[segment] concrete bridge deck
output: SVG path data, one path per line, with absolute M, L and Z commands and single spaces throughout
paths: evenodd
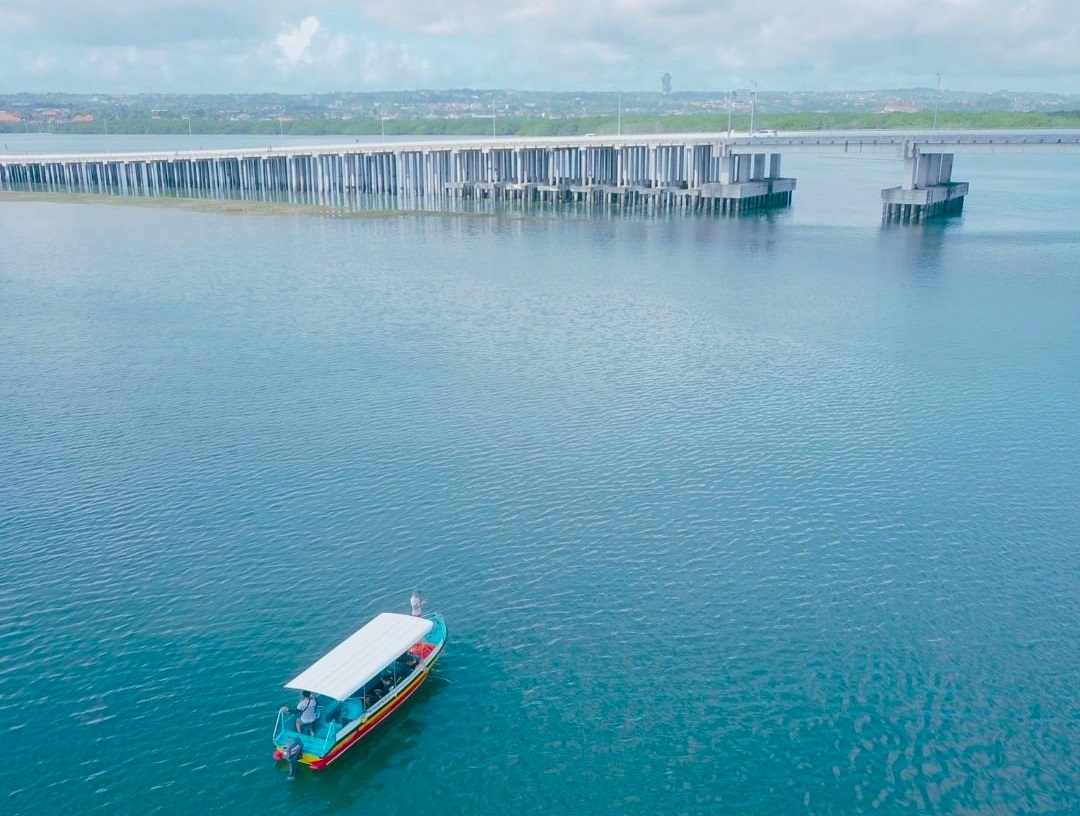
M 512 199 L 581 200 L 687 208 L 711 208 L 726 212 L 789 205 L 797 181 L 781 176 L 781 155 L 796 153 L 896 156 L 906 162 L 902 185 L 883 190 L 884 218 L 917 222 L 934 215 L 961 211 L 968 186 L 950 178 L 954 153 L 1017 153 L 1080 152 L 1080 130 L 1033 130 L 1025 131 L 933 131 L 911 132 L 860 131 L 762 135 L 714 133 L 525 138 L 477 138 L 458 140 L 414 140 L 236 149 L 0 156 L 0 189 L 34 189 L 150 195 L 178 193 L 244 194 L 249 191 L 279 191 L 377 194 L 421 198 L 491 197 Z
M 1080 150 L 1080 129 L 1033 129 L 1029 130 L 887 131 L 816 131 L 770 135 L 751 135 L 743 133 L 690 133 L 537 137 L 520 137 L 412 140 L 401 137 L 390 140 L 272 147 L 124 152 L 0 154 L 0 166 L 30 162 L 170 160 L 176 157 L 210 159 L 318 154 L 526 149 L 583 149 L 605 147 L 725 145 L 733 153 L 859 153 L 901 156 L 906 145 L 914 145 L 924 152 L 963 153 L 1047 153 Z
M 961 154 L 994 153 L 1037 153 L 1080 152 L 1080 130 L 1073 129 L 1041 130 L 958 131 L 828 131 L 770 136 L 736 137 L 728 141 L 733 152 L 758 152 L 763 148 L 774 149 L 786 154 L 805 153 L 820 155 L 843 153 L 904 157 L 911 152 Z

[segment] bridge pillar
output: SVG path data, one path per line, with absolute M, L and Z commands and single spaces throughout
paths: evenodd
M 736 153 L 728 150 L 720 157 L 718 179 L 700 184 L 700 195 L 706 207 L 730 214 L 756 209 L 789 206 L 796 183 L 794 178 L 784 178 L 780 175 L 781 154 L 772 152 L 748 153 Z
M 923 153 L 916 144 L 908 140 L 904 146 L 905 173 L 902 186 L 882 189 L 883 210 L 882 217 L 884 222 L 920 223 L 931 217 L 958 214 L 962 211 L 964 199 L 968 192 L 968 183 L 951 181 L 953 153 Z

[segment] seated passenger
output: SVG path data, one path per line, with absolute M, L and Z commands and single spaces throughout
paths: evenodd
M 381 679 L 375 690 L 380 697 L 384 696 L 390 692 L 394 685 L 393 676 L 390 674 L 384 674 Z

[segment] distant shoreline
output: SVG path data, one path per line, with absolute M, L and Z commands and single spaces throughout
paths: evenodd
M 614 116 L 581 116 L 554 118 L 508 116 L 497 118 L 493 129 L 491 121 L 472 118 L 398 118 L 383 120 L 372 118 L 337 119 L 313 118 L 238 121 L 218 118 L 129 117 L 49 124 L 0 122 L 0 133 L 35 133 L 119 135 L 227 135 L 304 136 L 493 136 L 565 136 L 624 133 L 649 134 L 704 132 L 713 133 L 729 130 L 750 131 L 751 118 L 742 110 L 728 119 L 726 114 L 692 114 L 650 115 L 625 112 L 618 119 Z M 752 129 L 787 132 L 843 130 L 896 130 L 961 129 L 984 130 L 1036 128 L 1080 128 L 1080 111 L 1041 112 L 963 111 L 923 111 L 913 112 L 817 112 L 771 113 L 758 110 Z

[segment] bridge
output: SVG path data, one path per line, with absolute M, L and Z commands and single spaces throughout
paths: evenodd
M 823 132 L 783 135 L 679 134 L 379 142 L 250 149 L 0 156 L 0 190 L 34 190 L 152 195 L 210 195 L 252 197 L 275 192 L 390 195 L 409 200 L 488 197 L 510 200 L 583 201 L 737 213 L 759 208 L 789 206 L 797 180 L 781 176 L 782 155 L 796 153 L 893 156 L 904 162 L 900 185 L 882 189 L 883 220 L 918 223 L 935 216 L 959 212 L 969 191 L 967 183 L 952 180 L 953 157 L 958 153 L 1015 153 L 1080 152 L 1080 130 L 1031 130 L 1025 131 Z

